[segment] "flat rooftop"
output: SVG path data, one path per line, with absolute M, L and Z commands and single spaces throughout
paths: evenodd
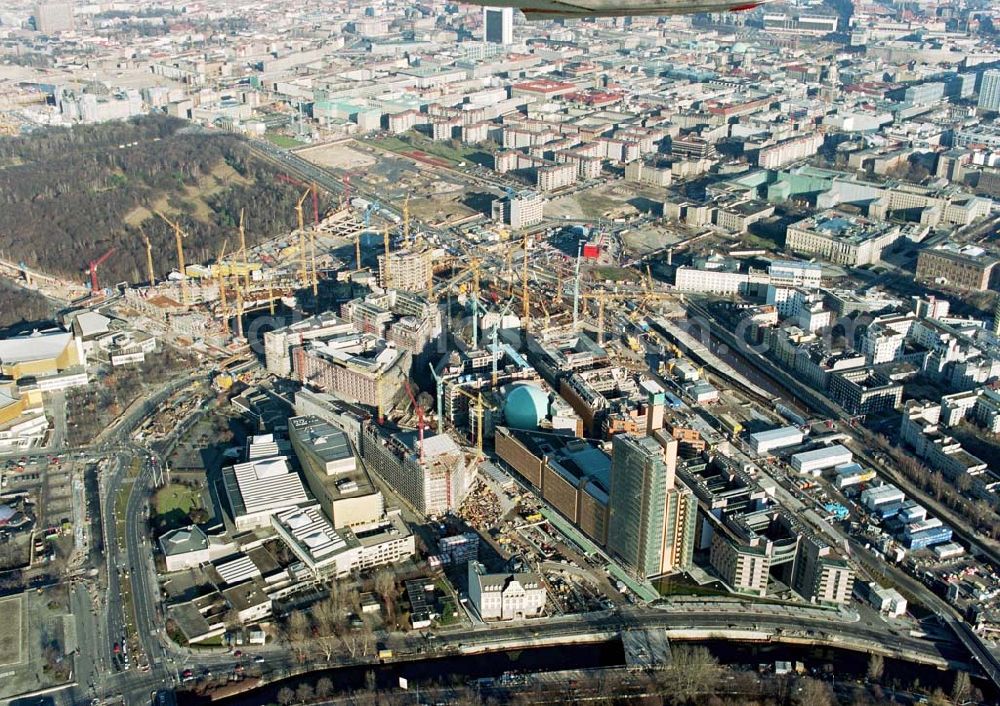
M 569 474 L 571 480 L 589 479 L 604 494 L 610 493 L 611 457 L 599 448 L 598 442 L 557 434 L 508 428 L 508 432 L 538 458 L 547 457 L 552 463 L 553 467 L 565 474 Z

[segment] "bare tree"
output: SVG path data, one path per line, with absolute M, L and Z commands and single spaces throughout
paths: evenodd
M 968 698 L 971 691 L 971 683 L 968 673 L 962 671 L 958 671 L 955 676 L 951 692 L 951 697 L 954 702 L 959 703 L 963 702 Z
M 308 651 L 305 642 L 309 637 L 310 633 L 310 622 L 307 614 L 303 611 L 294 611 L 288 618 L 285 628 L 285 636 L 295 654 L 298 661 L 303 662 Z
M 333 693 L 333 683 L 328 677 L 322 677 L 317 682 L 315 690 L 315 695 L 319 698 L 325 698 L 329 696 Z
M 795 698 L 795 703 L 799 706 L 833 706 L 834 703 L 832 691 L 827 683 L 806 676 L 801 682 L 800 689 Z
M 671 663 L 668 668 L 658 674 L 657 684 L 679 701 L 686 701 L 698 696 L 712 693 L 720 674 L 718 662 L 705 647 L 686 647 L 682 646 L 673 651 Z
M 314 688 L 308 683 L 304 682 L 298 686 L 295 693 L 295 697 L 299 703 L 304 703 L 310 701 L 314 698 Z
M 333 657 L 340 652 L 340 648 L 343 644 L 342 638 L 336 634 L 326 634 L 318 636 L 315 641 L 320 650 L 323 655 L 326 662 L 332 661 Z
M 289 706 L 295 699 L 295 694 L 289 687 L 283 687 L 277 694 L 277 701 L 282 706 Z
M 387 621 L 390 623 L 394 622 L 395 614 L 396 583 L 394 574 L 390 570 L 383 568 L 375 575 L 375 590 L 381 597 L 386 607 L 387 617 Z
M 884 672 L 884 660 L 881 655 L 872 653 L 869 658 L 867 668 L 867 678 L 872 681 L 878 681 L 881 679 Z

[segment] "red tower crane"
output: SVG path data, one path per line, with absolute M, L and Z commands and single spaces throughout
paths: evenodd
M 418 405 L 408 380 L 406 380 L 405 385 L 407 393 L 417 414 L 418 420 L 419 452 L 419 457 L 422 464 L 424 460 L 424 433 L 425 423 L 422 409 Z
M 106 262 L 115 251 L 115 248 L 112 248 L 95 260 L 91 260 L 88 265 L 91 283 L 91 290 L 92 294 L 96 294 L 100 292 L 99 282 L 97 275 L 97 269 L 105 262 Z

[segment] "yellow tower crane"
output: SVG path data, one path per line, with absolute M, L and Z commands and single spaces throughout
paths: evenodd
M 606 301 L 605 297 L 601 296 L 598 301 L 598 333 L 597 344 L 601 347 L 604 343 L 605 305 Z
M 236 328 L 237 332 L 236 334 L 241 340 L 244 336 L 243 322 L 244 308 L 244 296 L 242 290 L 237 286 L 236 293 L 236 300 L 237 304 L 236 309 Z
M 469 269 L 472 279 L 471 292 L 473 297 L 478 301 L 481 293 L 481 270 L 482 260 L 477 257 L 472 257 L 470 260 Z
M 604 315 L 606 302 L 614 300 L 641 300 L 642 302 L 675 298 L 676 294 L 665 292 L 632 292 L 593 292 L 581 294 L 581 299 L 585 301 L 589 299 L 598 301 L 598 344 L 602 346 L 604 337 Z
M 181 277 L 181 291 L 182 305 L 188 306 L 188 292 L 185 269 L 185 263 L 183 247 L 183 238 L 187 236 L 181 229 L 179 225 L 165 216 L 162 212 L 156 211 L 156 213 L 160 218 L 174 229 L 179 273 Z
M 145 232 L 139 229 L 145 243 L 147 272 L 148 280 L 150 286 L 155 285 L 155 274 L 153 265 L 152 250 L 151 242 Z
M 297 217 L 298 231 L 299 264 L 300 286 L 304 287 L 308 286 L 309 282 L 306 258 L 305 229 L 303 209 L 304 200 L 311 195 L 312 191 L 311 186 L 303 192 L 296 205 L 295 209 Z
M 474 395 L 458 385 L 453 385 L 454 389 L 467 398 L 476 405 L 475 409 L 476 419 L 476 430 L 477 460 L 483 460 L 485 457 L 483 451 L 483 441 L 484 435 L 483 431 L 484 409 L 496 410 L 493 405 L 489 405 L 484 402 L 483 396 L 481 390 Z
M 243 289 L 245 293 L 249 293 L 250 285 L 250 277 L 249 266 L 247 260 L 247 253 L 245 231 L 245 211 L 241 209 L 240 214 L 239 227 L 240 249 L 240 263 L 244 280 L 243 285 Z M 238 290 L 239 288 L 239 272 L 236 280 Z
M 219 292 L 220 309 L 222 317 L 224 333 L 229 334 L 228 314 L 228 310 L 225 281 L 222 262 L 229 241 L 224 240 L 217 259 L 216 264 L 215 271 Z M 237 283 L 237 290 L 240 288 Z

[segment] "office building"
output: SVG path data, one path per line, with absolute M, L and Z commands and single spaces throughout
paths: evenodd
M 768 267 L 768 274 L 772 285 L 780 287 L 792 287 L 810 289 L 816 289 L 821 286 L 822 270 L 822 265 L 818 263 L 787 260 L 777 260 L 770 263 Z
M 435 343 L 443 330 L 441 313 L 435 305 L 424 297 L 427 284 L 423 288 L 413 291 L 406 291 L 394 287 L 385 292 L 375 292 L 349 301 L 341 305 L 341 316 L 352 323 L 356 330 L 383 338 L 390 344 L 409 352 L 413 359 L 413 366 L 424 369 L 435 349 Z M 421 273 L 415 273 L 414 281 L 420 277 Z M 430 276 L 429 268 L 423 273 Z
M 764 14 L 763 21 L 765 32 L 776 35 L 784 33 L 802 36 L 822 36 L 836 32 L 838 25 L 838 16 L 830 14 L 812 14 L 812 13 L 775 10 Z
M 211 556 L 209 540 L 203 531 L 195 525 L 169 531 L 159 538 L 159 545 L 165 560 L 165 568 L 168 573 L 193 568 L 211 561 Z
M 826 605 L 843 605 L 849 602 L 853 590 L 854 573 L 846 558 L 831 547 L 814 537 L 807 535 L 800 539 L 798 551 L 793 570 L 793 587 L 796 592 L 813 602 Z
M 355 328 L 350 321 L 346 321 L 330 313 L 326 313 L 301 320 L 283 328 L 264 332 L 265 363 L 268 373 L 280 376 L 289 376 L 292 371 L 291 351 L 293 347 L 302 345 L 310 340 L 321 339 L 353 332 Z
M 497 427 L 495 434 L 495 447 L 499 459 L 531 485 L 534 492 L 574 525 L 587 537 L 603 547 L 608 539 L 608 511 L 611 465 L 611 459 L 601 449 L 599 443 L 566 435 L 501 427 Z
M 428 516 L 442 515 L 459 508 L 470 490 L 476 474 L 476 458 L 468 458 L 450 436 L 443 434 L 425 436 L 422 451 L 413 434 L 397 434 L 383 435 L 378 424 L 366 423 L 362 429 L 361 440 L 362 457 L 366 465 L 393 489 L 394 493 L 417 513 Z
M 979 94 L 978 106 L 980 110 L 995 112 L 1000 111 L 1000 69 L 991 69 L 984 72 L 981 86 Z
M 983 248 L 976 245 L 961 246 L 953 243 L 945 243 L 938 246 L 921 250 L 918 255 L 916 278 L 918 282 L 941 285 L 951 288 L 975 291 L 984 291 L 988 289 L 998 260 Z
M 710 564 L 734 592 L 765 596 L 773 579 L 783 586 L 789 586 L 806 600 L 826 605 L 845 605 L 850 599 L 855 576 L 845 556 L 809 532 L 785 511 L 768 508 L 759 510 L 723 512 L 721 522 L 715 522 L 710 539 Z
M 527 190 L 515 194 L 511 194 L 503 198 L 494 200 L 492 204 L 492 216 L 494 220 L 508 225 L 515 230 L 535 225 L 543 220 L 543 212 L 544 200 L 538 192 Z
M 895 382 L 881 372 L 866 367 L 866 368 L 834 372 L 829 375 L 828 386 L 829 397 L 840 405 L 850 414 L 862 416 L 896 408 L 902 403 L 903 383 Z
M 301 466 L 306 483 L 334 528 L 365 525 L 378 521 L 384 513 L 383 496 L 374 486 L 368 474 L 356 457 L 354 448 L 347 434 L 342 430 L 315 416 L 300 416 L 289 419 L 288 428 L 292 447 Z
M 770 169 L 776 169 L 796 161 L 804 159 L 817 153 L 824 141 L 824 136 L 816 131 L 784 140 L 763 147 L 759 151 L 757 157 L 757 163 L 761 168 Z
M 607 547 L 610 554 L 622 561 L 628 570 L 643 578 L 653 577 L 690 567 L 693 556 L 697 506 L 693 493 L 683 485 L 677 486 L 675 475 L 678 442 L 670 437 L 663 446 L 653 437 L 636 438 L 625 434 L 614 436 L 609 504 L 609 526 Z
M 240 463 L 223 469 L 222 473 L 225 494 L 234 524 L 240 532 L 268 526 L 271 515 L 283 510 L 302 505 L 309 501 L 299 475 L 290 470 L 286 458 L 279 456 Z
M 335 529 L 316 505 L 286 510 L 271 517 L 272 526 L 304 566 L 315 578 L 344 577 L 356 570 L 364 570 L 405 560 L 413 556 L 416 550 L 414 535 L 398 515 L 389 515 L 362 528 L 345 528 Z
M 73 6 L 72 2 L 43 2 L 36 6 L 34 17 L 36 29 L 41 33 L 50 34 L 73 31 L 74 25 Z
M 480 541 L 479 535 L 474 532 L 466 532 L 461 534 L 442 538 L 438 541 L 441 561 L 448 564 L 458 565 L 477 560 Z
M 513 9 L 509 7 L 483 7 L 483 40 L 488 43 L 504 45 L 509 45 L 513 43 Z
M 312 341 L 304 346 L 296 347 L 293 352 L 293 378 L 320 391 L 329 392 L 346 401 L 384 410 L 391 409 L 395 402 L 403 394 L 403 385 L 409 374 L 412 361 L 411 354 L 369 334 L 352 334 L 321 341 Z
M 832 263 L 853 266 L 860 266 L 878 262 L 884 249 L 892 245 L 901 235 L 900 227 L 884 221 L 872 220 L 833 211 L 825 211 L 792 224 L 787 227 L 786 249 L 800 253 L 814 254 Z

